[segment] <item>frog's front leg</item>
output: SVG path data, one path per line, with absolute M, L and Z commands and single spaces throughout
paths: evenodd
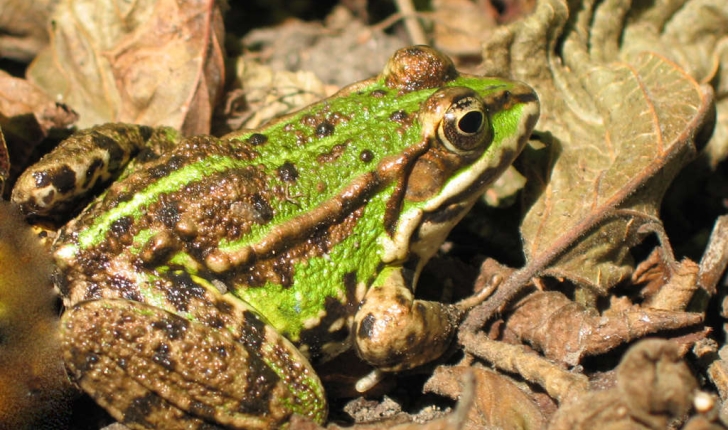
M 402 267 L 387 267 L 380 272 L 372 286 L 368 291 L 355 317 L 355 343 L 360 357 L 379 369 L 385 371 L 401 371 L 421 365 L 438 358 L 448 348 L 463 312 L 455 306 L 429 301 L 415 300 L 409 280 L 404 276 Z
M 230 428 L 273 428 L 282 424 L 294 413 L 306 415 L 319 422 L 324 422 L 326 414 L 325 397 L 318 378 L 306 360 L 297 349 L 249 310 L 243 310 L 241 326 L 230 329 L 225 326 L 214 328 L 218 316 L 210 315 L 209 321 L 197 322 L 147 304 L 120 299 L 104 299 L 83 302 L 68 310 L 63 316 L 62 333 L 67 366 L 82 388 L 117 419 L 133 428 L 210 428 L 210 422 Z M 221 312 L 229 313 L 227 306 L 240 307 L 230 300 L 222 300 L 215 304 Z

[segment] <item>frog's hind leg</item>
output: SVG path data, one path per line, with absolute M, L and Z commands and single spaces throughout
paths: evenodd
M 144 158 L 155 158 L 160 153 L 173 147 L 179 139 L 179 135 L 174 129 L 167 127 L 154 128 L 145 126 L 125 124 L 103 124 L 89 129 L 78 131 L 63 141 L 51 152 L 23 172 L 13 189 L 12 200 L 20 207 L 24 214 L 31 214 L 35 216 L 56 217 L 59 213 L 78 208 L 81 201 L 88 200 L 89 194 L 123 174 L 128 174 L 132 169 L 130 162 L 141 150 L 146 150 L 147 154 Z
M 117 419 L 133 428 L 198 428 L 212 422 L 230 428 L 273 428 L 284 422 L 294 413 L 306 415 L 321 423 L 326 417 L 326 404 L 320 382 L 307 361 L 296 348 L 250 311 L 223 296 L 208 313 L 211 321 L 226 321 L 216 312 L 237 313 L 240 318 L 238 327 L 212 327 L 147 304 L 119 299 L 106 299 L 83 302 L 68 310 L 63 317 L 62 334 L 65 358 L 69 370 L 80 386 Z

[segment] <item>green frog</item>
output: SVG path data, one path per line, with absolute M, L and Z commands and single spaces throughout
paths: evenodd
M 297 413 L 323 423 L 327 413 L 325 394 L 313 366 L 354 347 L 359 356 L 380 372 L 398 372 L 437 359 L 448 347 L 464 311 L 462 306 L 415 299 L 414 292 L 422 266 L 434 255 L 449 232 L 493 180 L 511 164 L 526 142 L 540 114 L 537 96 L 529 86 L 508 80 L 459 74 L 449 58 L 430 47 L 416 46 L 396 51 L 379 77 L 350 85 L 329 98 L 254 130 L 241 131 L 219 138 L 200 136 L 181 139 L 171 130 L 127 125 L 103 126 L 90 130 L 46 157 L 20 179 L 12 197 L 31 215 L 49 213 L 110 177 L 140 150 L 143 157 L 132 162 L 105 192 L 58 232 L 53 248 L 59 272 L 57 281 L 67 309 L 62 318 L 62 337 L 68 371 L 86 392 L 120 421 L 133 428 L 275 428 Z

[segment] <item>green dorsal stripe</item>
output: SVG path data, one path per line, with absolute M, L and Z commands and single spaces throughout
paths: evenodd
M 94 223 L 86 230 L 80 232 L 78 238 L 79 247 L 83 249 L 99 244 L 104 238 L 106 233 L 114 222 L 126 216 L 131 216 L 136 220 L 142 213 L 142 209 L 147 206 L 148 202 L 156 202 L 159 194 L 178 191 L 188 184 L 199 181 L 212 174 L 222 172 L 237 167 L 242 167 L 249 164 L 249 161 L 237 160 L 221 156 L 210 156 L 204 159 L 181 168 L 158 180 L 139 192 L 135 193 L 132 199 L 118 204 L 114 209 L 110 210 L 98 217 Z

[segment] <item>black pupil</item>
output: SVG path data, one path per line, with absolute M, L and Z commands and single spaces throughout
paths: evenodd
M 483 122 L 483 114 L 478 111 L 471 111 L 466 114 L 462 117 L 458 123 L 459 128 L 463 133 L 470 134 L 476 133 L 480 128 Z

